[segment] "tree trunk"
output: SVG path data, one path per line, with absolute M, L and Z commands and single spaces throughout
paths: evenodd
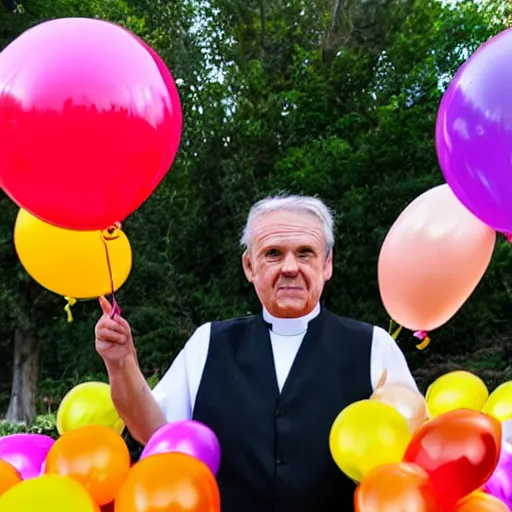
M 14 361 L 12 387 L 10 401 L 6 417 L 9 422 L 25 422 L 30 424 L 34 421 L 36 414 L 36 397 L 38 377 L 39 357 L 39 341 L 35 329 L 30 328 L 26 329 L 17 328 L 14 337 Z

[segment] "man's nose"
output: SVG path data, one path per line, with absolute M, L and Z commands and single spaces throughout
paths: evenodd
M 282 270 L 281 270 L 283 274 L 288 275 L 294 275 L 298 273 L 299 267 L 297 259 L 292 253 L 288 253 L 285 257 L 283 263 Z

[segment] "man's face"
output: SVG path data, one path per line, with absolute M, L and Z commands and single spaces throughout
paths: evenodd
M 332 253 L 326 258 L 326 243 L 321 221 L 312 214 L 282 211 L 265 214 L 254 221 L 252 244 L 243 256 L 243 266 L 246 277 L 254 286 L 260 301 L 273 316 L 284 318 L 293 318 L 305 315 L 313 310 L 320 298 L 325 282 L 332 277 Z

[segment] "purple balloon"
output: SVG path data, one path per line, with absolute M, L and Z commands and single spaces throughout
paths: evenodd
M 500 456 L 497 467 L 485 485 L 485 492 L 499 499 L 510 508 L 512 508 L 512 420 L 508 420 L 502 423 L 502 446 Z
M 39 434 L 14 434 L 0 438 L 0 458 L 9 463 L 16 468 L 24 480 L 34 478 L 40 476 L 42 468 L 48 453 L 55 442 L 51 437 Z
M 512 29 L 507 29 L 489 40 L 476 51 L 458 71 L 444 95 L 438 112 L 436 124 L 436 145 L 439 162 L 446 181 L 458 199 L 479 219 L 497 231 L 508 233 L 512 231 Z
M 202 423 L 194 420 L 186 420 L 167 424 L 154 433 L 142 452 L 141 459 L 160 453 L 179 452 L 193 456 L 200 460 L 207 465 L 214 475 L 217 473 L 220 463 L 220 445 L 217 437 L 211 429 Z

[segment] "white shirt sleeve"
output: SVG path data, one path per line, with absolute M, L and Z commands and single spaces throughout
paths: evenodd
M 418 390 L 417 385 L 411 373 L 404 355 L 396 342 L 389 333 L 380 327 L 374 326 L 371 358 L 371 380 L 373 389 L 375 390 L 384 371 L 387 371 L 386 383 L 390 383 L 401 384 L 412 388 Z
M 194 406 L 209 348 L 211 324 L 207 323 L 199 327 L 187 342 L 163 377 L 151 392 L 163 411 L 167 421 L 172 422 L 192 419 Z

